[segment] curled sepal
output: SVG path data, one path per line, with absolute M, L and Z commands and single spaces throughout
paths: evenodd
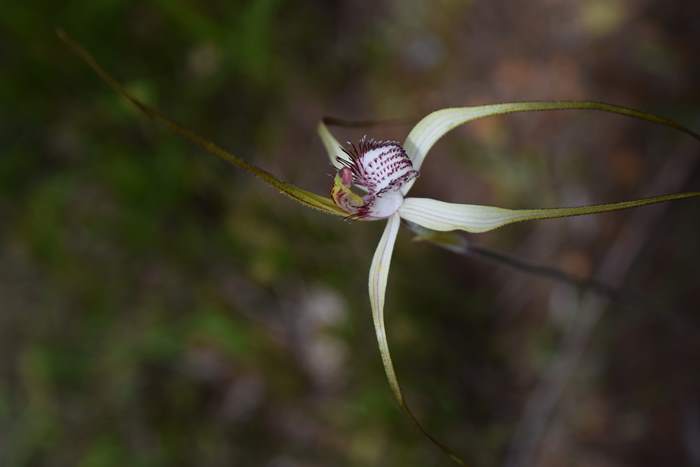
M 402 218 L 426 228 L 443 232 L 447 231 L 460 230 L 472 233 L 479 233 L 489 231 L 516 222 L 567 217 L 601 213 L 700 196 L 700 192 L 688 192 L 672 194 L 621 202 L 577 207 L 534 209 L 508 209 L 491 206 L 449 203 L 427 198 L 406 198 L 398 213 Z
M 405 141 L 404 147 L 413 164 L 414 169 L 419 171 L 426 156 L 431 147 L 445 134 L 459 125 L 481 118 L 497 115 L 519 112 L 563 110 L 594 110 L 618 114 L 635 118 L 670 127 L 688 134 L 700 141 L 700 134 L 695 132 L 672 120 L 649 113 L 620 106 L 603 103 L 586 101 L 544 101 L 540 102 L 526 102 L 506 103 L 467 107 L 449 108 L 435 111 L 423 118 L 411 131 Z M 414 182 L 412 181 L 403 187 L 402 192 L 406 194 Z
M 303 189 L 279 179 L 267 171 L 249 163 L 201 136 L 175 122 L 157 110 L 147 105 L 132 95 L 115 79 L 101 67 L 90 53 L 68 36 L 65 32 L 58 30 L 56 35 L 75 53 L 107 84 L 117 93 L 127 100 L 138 110 L 150 118 L 159 122 L 174 132 L 210 153 L 252 174 L 278 190 L 285 195 L 304 205 L 332 215 L 342 216 L 346 215 L 331 199 Z
M 390 265 L 395 242 L 400 224 L 400 218 L 398 214 L 393 214 L 389 219 L 373 257 L 369 275 L 369 294 L 374 326 L 382 362 L 389 385 L 394 396 L 400 406 L 422 433 L 459 465 L 465 465 L 462 459 L 425 429 L 413 413 L 404 397 L 394 369 L 387 338 L 384 320 L 384 306 L 387 282 Z

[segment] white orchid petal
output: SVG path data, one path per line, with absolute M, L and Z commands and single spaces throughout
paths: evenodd
M 398 214 L 394 214 L 389 219 L 373 257 L 369 274 L 369 296 L 376 336 L 382 361 L 389 384 L 394 395 L 400 405 L 404 405 L 403 398 L 393 365 L 389 349 L 384 322 L 384 311 L 385 295 L 389 270 L 395 241 L 400 224 L 400 218 Z
M 690 192 L 673 194 L 622 202 L 576 207 L 536 209 L 508 209 L 490 206 L 449 203 L 427 198 L 406 198 L 399 211 L 399 215 L 406 220 L 432 230 L 443 231 L 461 230 L 472 233 L 479 233 L 489 231 L 511 223 L 525 221 L 577 216 L 614 211 L 663 202 L 700 196 L 700 192 Z
M 340 169 L 344 166 L 338 162 L 338 158 L 349 160 L 349 158 L 345 153 L 335 137 L 332 134 L 322 119 L 317 126 L 317 132 L 322 141 L 325 148 L 331 164 L 337 169 Z
M 447 108 L 433 112 L 422 119 L 411 131 L 405 141 L 404 148 L 412 162 L 415 170 L 419 170 L 429 150 L 441 137 L 451 130 L 460 125 L 476 119 L 503 114 L 532 111 L 571 110 L 595 110 L 619 114 L 648 121 L 680 130 L 700 140 L 700 135 L 672 120 L 636 110 L 609 104 L 585 101 L 544 101 L 536 102 L 506 103 L 478 106 L 454 108 Z M 404 196 L 409 190 L 415 181 L 410 181 L 401 189 Z

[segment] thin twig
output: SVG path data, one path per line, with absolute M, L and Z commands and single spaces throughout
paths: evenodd
M 483 247 L 471 245 L 466 252 L 467 255 L 481 258 L 493 262 L 504 265 L 521 272 L 535 275 L 572 286 L 582 292 L 587 292 L 589 291 L 603 295 L 612 300 L 618 301 L 625 301 L 621 295 L 620 290 L 610 285 L 595 279 L 582 279 L 556 268 L 526 261 L 513 256 L 498 252 Z

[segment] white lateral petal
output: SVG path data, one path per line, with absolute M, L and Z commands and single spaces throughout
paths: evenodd
M 389 219 L 373 257 L 369 274 L 369 294 L 373 320 L 380 353 L 386 376 L 392 391 L 399 404 L 404 405 L 403 398 L 393 365 L 389 349 L 384 322 L 384 309 L 386 286 L 395 241 L 400 224 L 400 218 L 398 214 L 394 214 Z
M 317 126 L 317 132 L 321 139 L 325 148 L 331 164 L 337 169 L 341 169 L 344 166 L 338 162 L 338 157 L 349 161 L 349 157 L 345 153 L 336 139 L 332 134 L 322 119 Z
M 419 170 L 429 150 L 441 137 L 454 128 L 471 120 L 499 113 L 500 108 L 509 104 L 496 104 L 486 106 L 470 107 L 448 108 L 435 111 L 426 116 L 414 126 L 404 142 L 404 148 L 412 162 L 415 170 Z
M 495 207 L 487 206 L 449 203 L 427 198 L 406 198 L 399 211 L 400 216 L 406 220 L 435 231 L 443 231 L 462 230 L 473 233 L 485 232 L 499 227 L 511 222 L 515 222 L 518 211 Z M 521 216 L 528 216 L 524 211 Z
M 585 101 L 543 101 L 541 102 L 526 102 L 506 103 L 477 106 L 453 108 L 447 108 L 433 112 L 422 119 L 410 132 L 404 143 L 404 148 L 412 162 L 415 170 L 419 171 L 426 156 L 431 147 L 444 135 L 451 130 L 460 125 L 476 119 L 497 115 L 517 112 L 563 110 L 594 110 L 614 113 L 647 121 L 680 130 L 700 140 L 700 135 L 672 120 L 652 114 L 624 107 L 604 103 Z M 404 195 L 408 192 L 414 181 L 410 181 L 401 189 Z
M 406 198 L 398 212 L 401 217 L 406 220 L 432 230 L 441 231 L 461 230 L 472 233 L 479 233 L 489 231 L 511 223 L 530 220 L 536 220 L 576 216 L 614 211 L 663 202 L 700 196 L 700 192 L 689 192 L 672 194 L 621 202 L 605 204 L 573 207 L 538 209 L 518 209 L 514 210 L 490 206 L 449 203 L 427 198 Z

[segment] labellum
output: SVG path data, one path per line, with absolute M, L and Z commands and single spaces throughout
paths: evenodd
M 357 145 L 348 142 L 349 149 L 342 148 L 345 156 L 335 159 L 341 167 L 336 174 L 331 192 L 332 197 L 336 205 L 348 213 L 347 218 L 357 220 L 374 220 L 387 218 L 396 212 L 402 204 L 404 199 L 401 189 L 407 183 L 415 179 L 418 175 L 404 149 L 398 142 L 369 139 L 365 135 Z M 366 193 L 362 196 L 352 191 L 353 186 Z

